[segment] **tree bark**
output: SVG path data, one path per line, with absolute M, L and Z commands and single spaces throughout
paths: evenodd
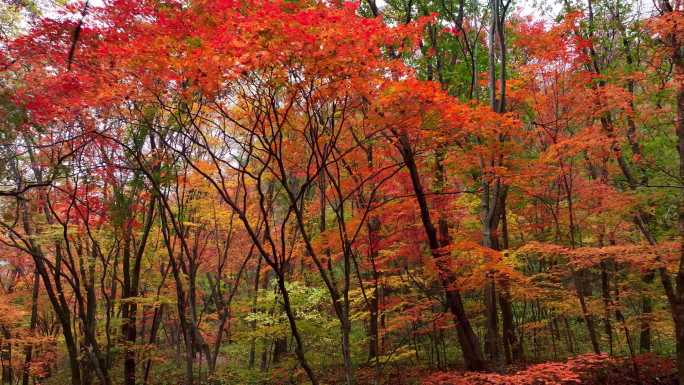
M 445 293 L 447 306 L 454 317 L 458 339 L 462 350 L 467 370 L 484 370 L 486 366 L 478 339 L 473 330 L 464 308 L 460 292 L 453 287 L 455 280 L 453 274 L 442 266 L 441 258 L 445 256 L 441 248 L 448 245 L 440 245 L 436 231 L 431 218 L 427 201 L 413 153 L 408 137 L 404 132 L 398 135 L 400 151 L 406 166 L 409 171 L 415 196 L 419 206 L 422 224 L 428 240 L 430 251 L 438 266 L 440 275 L 440 282 Z
M 125 339 L 124 368 L 124 381 L 125 385 L 136 385 L 136 353 L 134 347 L 136 343 L 137 335 L 137 313 L 138 307 L 135 297 L 138 296 L 141 267 L 142 260 L 148 237 L 152 227 L 155 209 L 155 202 L 153 199 L 149 204 L 145 217 L 142 235 L 135 253 L 131 255 L 131 236 L 130 229 L 125 229 L 127 238 L 124 243 L 123 258 L 123 262 L 122 311 L 122 335 Z
M 38 272 L 34 270 L 34 276 L 32 292 L 30 324 L 30 331 L 33 335 L 35 331 L 37 322 L 37 316 L 38 298 L 40 283 L 40 278 Z M 22 381 L 22 385 L 29 385 L 30 377 L 30 365 L 32 361 L 33 348 L 31 344 L 25 347 L 25 356 L 23 368 Z

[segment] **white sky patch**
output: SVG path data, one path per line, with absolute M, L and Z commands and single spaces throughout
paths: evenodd
M 550 21 L 554 19 L 562 9 L 562 4 L 560 1 L 536 0 L 518 0 L 514 6 L 521 16 L 530 16 L 535 19 L 544 19 Z

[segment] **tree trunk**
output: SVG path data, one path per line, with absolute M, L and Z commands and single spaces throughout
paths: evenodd
M 378 297 L 379 293 L 379 289 L 376 284 L 374 295 L 369 299 L 369 329 L 368 334 L 369 338 L 368 353 L 368 360 L 373 361 L 379 354 L 379 336 L 378 309 L 379 301 Z
M 342 326 L 342 344 L 343 356 L 345 371 L 345 379 L 347 385 L 353 385 L 354 383 L 353 364 L 351 358 L 351 347 L 350 343 L 351 323 L 348 317 Z
M 650 324 L 651 324 L 651 316 L 653 309 L 652 300 L 649 295 L 643 295 L 641 299 L 642 303 L 639 339 L 639 349 L 640 353 L 651 352 L 651 340 L 652 340 Z M 642 279 L 647 285 L 653 282 L 654 276 L 654 272 L 650 271 L 643 276 Z
M 125 229 L 127 238 L 124 244 L 123 259 L 123 274 L 124 278 L 122 290 L 122 335 L 125 339 L 124 368 L 124 385 L 136 385 L 136 353 L 134 348 L 137 340 L 137 318 L 138 306 L 135 298 L 138 296 L 141 267 L 142 260 L 148 237 L 152 227 L 155 209 L 155 201 L 153 200 L 148 203 L 149 205 L 145 215 L 143 230 L 141 238 L 135 252 L 131 254 L 131 239 L 132 235 L 129 229 Z
M 454 317 L 458 339 L 462 350 L 467 370 L 484 370 L 486 366 L 478 339 L 473 330 L 464 308 L 460 292 L 452 287 L 455 279 L 452 273 L 442 268 L 440 260 L 443 256 L 441 248 L 448 245 L 440 245 L 436 230 L 431 219 L 427 201 L 409 140 L 405 132 L 398 135 L 400 151 L 406 166 L 409 171 L 415 196 L 419 206 L 423 226 L 433 258 L 437 260 L 440 276 L 440 282 L 445 293 L 447 306 Z
M 152 324 L 150 329 L 149 344 L 153 344 L 156 342 L 158 330 L 161 323 L 162 318 L 164 315 L 164 304 L 162 304 L 157 308 L 155 309 L 153 317 Z M 143 385 L 145 385 L 148 383 L 152 360 L 148 358 L 145 365 Z
M 375 263 L 378 255 L 376 248 L 380 226 L 380 221 L 378 217 L 373 216 L 369 220 L 367 225 L 368 231 L 368 235 L 369 251 L 368 258 L 371 264 L 372 268 L 373 287 L 374 291 L 368 302 L 369 318 L 369 328 L 368 335 L 369 339 L 368 352 L 368 360 L 372 361 L 381 354 L 379 350 L 379 311 L 380 283 L 379 285 L 380 274 Z M 379 363 L 375 362 L 376 369 L 379 369 Z
M 522 359 L 522 351 L 521 346 L 516 336 L 513 313 L 510 297 L 510 289 L 505 281 L 499 293 L 499 301 L 501 309 L 502 318 L 503 336 L 504 351 L 507 365 Z
M 499 292 L 499 302 L 502 316 L 503 340 L 506 363 L 510 365 L 514 362 L 522 359 L 522 348 L 517 339 L 514 322 L 510 290 L 510 284 L 506 278 L 503 278 L 500 283 L 501 288 Z M 507 194 L 502 194 L 500 204 L 500 213 L 501 217 L 500 221 L 502 232 L 501 230 L 502 248 L 506 251 L 509 247 L 509 239 L 506 204 L 506 198 Z
M 11 385 L 13 381 L 12 358 L 12 346 L 10 342 L 8 342 L 11 338 L 10 332 L 8 328 L 2 325 L 2 336 L 5 341 L 0 340 L 0 362 L 2 362 L 2 373 L 1 380 L 2 384 Z
M 501 357 L 500 346 L 500 341 L 498 329 L 498 323 L 497 292 L 495 282 L 491 277 L 485 285 L 484 293 L 486 309 L 486 329 L 485 342 L 486 352 L 490 361 L 494 363 L 498 363 Z
M 259 256 L 258 258 L 253 287 L 254 287 L 253 296 L 251 307 L 251 312 L 256 312 L 256 308 L 261 274 L 261 257 Z M 256 339 L 253 337 L 250 341 L 250 348 L 248 360 L 248 365 L 249 369 L 253 369 L 255 364 L 256 348 Z M 253 333 L 256 331 L 256 321 L 254 320 L 250 322 L 250 327 Z
M 40 278 L 38 272 L 34 270 L 34 278 L 32 292 L 32 301 L 30 321 L 30 332 L 33 334 L 36 328 L 37 318 L 38 297 L 40 284 Z M 29 385 L 30 375 L 30 366 L 32 359 L 33 348 L 30 344 L 25 347 L 25 358 L 23 368 L 22 381 L 22 385 Z
M 600 354 L 600 347 L 593 316 L 589 312 L 586 300 L 585 293 L 586 288 L 585 287 L 584 271 L 574 272 L 574 279 L 576 288 L 576 292 L 579 300 L 583 318 L 586 324 L 587 329 L 594 354 Z
M 285 285 L 285 278 L 283 272 L 276 272 L 278 276 L 278 286 L 283 297 L 283 307 L 285 311 L 295 343 L 295 352 L 300 364 L 306 373 L 312 385 L 318 385 L 318 381 L 305 356 L 303 342 L 299 333 L 299 332 L 291 305 L 288 292 Z
M 601 284 L 603 301 L 604 309 L 604 326 L 606 334 L 608 338 L 609 350 L 610 355 L 614 354 L 613 353 L 613 330 L 611 322 L 611 308 L 610 287 L 608 273 L 607 262 L 603 261 L 600 263 L 601 273 Z

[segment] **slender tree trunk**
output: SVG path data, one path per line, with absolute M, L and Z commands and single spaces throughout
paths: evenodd
M 522 349 L 516 335 L 512 307 L 510 299 L 510 289 L 508 286 L 508 282 L 503 282 L 499 294 L 499 299 L 502 316 L 503 339 L 506 363 L 511 364 L 522 359 Z
M 370 362 L 380 355 L 379 348 L 379 301 L 380 289 L 378 284 L 377 273 L 374 271 L 374 292 L 369 301 L 369 329 L 368 334 L 369 338 L 368 353 L 368 358 Z M 376 367 L 379 363 L 375 363 Z
M 636 354 L 634 345 L 633 340 L 624 316 L 619 306 L 615 306 L 615 317 L 622 327 L 625 337 L 635 377 L 638 382 L 640 379 L 640 373 L 637 361 L 636 360 Z M 613 286 L 614 290 L 615 303 L 619 305 L 620 301 L 620 296 L 619 285 L 615 277 L 616 281 Z M 617 276 L 617 263 L 613 263 L 614 276 Z
M 131 271 L 130 262 L 131 257 L 130 248 L 128 241 L 125 246 L 123 261 L 123 271 L 124 279 L 122 289 L 122 297 L 121 316 L 122 322 L 121 329 L 121 333 L 124 345 L 124 385 L 136 385 L 136 376 L 135 367 L 136 369 L 135 353 L 133 346 L 135 343 L 136 332 L 135 317 L 135 310 L 132 302 L 125 302 L 130 298 L 134 297 L 131 288 L 130 275 Z
M 36 329 L 37 319 L 38 297 L 40 284 L 40 278 L 37 270 L 34 270 L 34 276 L 32 292 L 30 324 L 30 331 L 33 335 Z M 30 377 L 30 367 L 32 360 L 33 348 L 30 344 L 26 346 L 24 353 L 25 355 L 22 378 L 22 385 L 29 385 Z
M 485 345 L 489 360 L 495 363 L 499 362 L 501 357 L 499 332 L 498 330 L 499 326 L 497 303 L 497 292 L 495 282 L 493 278 L 489 278 L 484 290 L 485 302 L 487 314 L 486 321 L 486 326 Z
M 11 385 L 13 381 L 12 358 L 12 346 L 10 342 L 11 336 L 9 329 L 5 326 L 1 326 L 3 341 L 0 338 L 0 360 L 2 363 L 2 373 L 1 380 L 2 384 Z
M 253 287 L 254 287 L 253 296 L 251 307 L 251 312 L 256 312 L 257 308 L 257 302 L 261 272 L 261 257 L 259 256 L 258 258 Z M 248 365 L 249 369 L 253 369 L 255 364 L 256 348 L 256 339 L 253 337 L 250 341 L 250 350 L 248 360 Z M 250 322 L 250 327 L 253 333 L 256 331 L 257 324 L 255 320 Z
M 353 364 L 351 358 L 351 346 L 350 341 L 351 327 L 351 323 L 348 316 L 343 322 L 342 329 L 342 340 L 343 358 L 345 370 L 345 379 L 347 385 L 353 385 L 354 383 Z
M 603 301 L 604 309 L 604 327 L 608 339 L 609 349 L 610 356 L 613 354 L 613 331 L 611 321 L 611 303 L 609 281 L 608 273 L 607 262 L 603 261 L 600 263 L 601 273 L 601 284 Z
M 493 250 L 500 250 L 497 231 L 500 218 L 501 204 L 505 202 L 505 189 L 498 178 L 494 182 L 486 181 L 483 174 L 482 179 L 481 210 L 481 219 L 482 245 Z M 497 302 L 497 293 L 495 277 L 491 276 L 486 279 L 484 290 L 484 296 L 486 312 L 486 325 L 485 344 L 486 352 L 490 361 L 498 364 L 501 360 L 501 339 L 499 333 L 499 324 Z M 482 168 L 482 172 L 484 173 L 484 161 L 481 160 Z
M 640 353 L 650 352 L 652 343 L 651 328 L 650 326 L 651 322 L 651 315 L 653 311 L 653 306 L 651 297 L 648 295 L 643 295 L 641 299 L 642 305 L 640 321 L 639 344 L 639 349 Z M 655 272 L 651 271 L 642 276 L 644 283 L 648 285 L 653 282 Z
M 504 28 L 504 22 L 506 15 L 506 8 L 500 0 L 490 0 L 490 21 L 488 33 L 488 73 L 490 104 L 492 111 L 499 113 L 504 113 L 506 108 L 506 48 Z M 481 158 L 481 183 L 482 187 L 481 202 L 482 232 L 483 246 L 496 250 L 500 250 L 497 232 L 502 210 L 501 206 L 505 204 L 505 187 L 498 176 L 489 181 L 486 172 L 486 160 Z M 499 333 L 499 326 L 496 283 L 494 277 L 490 277 L 485 284 L 484 290 L 486 314 L 486 323 L 485 346 L 489 359 L 493 362 L 498 364 L 501 360 L 501 337 Z M 491 160 L 491 166 L 503 164 L 503 156 L 495 155 Z M 501 134 L 499 141 L 503 142 L 508 139 Z M 509 340 L 513 332 L 509 328 L 507 332 Z M 510 349 L 510 340 L 503 343 L 508 344 Z M 505 299 L 501 304 L 508 305 Z M 510 360 L 510 353 L 505 359 Z M 513 326 L 507 323 L 506 327 Z M 499 87 L 497 91 L 497 79 Z
M 569 321 L 567 317 L 563 316 L 563 321 L 565 328 L 566 332 L 567 340 L 568 351 L 572 354 L 575 354 L 575 348 L 574 337 Z
M 124 280 L 122 290 L 122 318 L 123 322 L 122 327 L 122 334 L 125 339 L 124 370 L 124 381 L 125 385 L 136 385 L 136 353 L 134 348 L 137 340 L 137 318 L 138 306 L 135 298 L 138 296 L 142 260 L 147 241 L 153 222 L 155 210 L 155 202 L 153 199 L 149 204 L 144 220 L 143 232 L 140 240 L 134 253 L 131 253 L 131 239 L 132 235 L 129 229 L 125 229 L 127 238 L 124 245 L 123 256 L 123 272 Z
M 158 330 L 162 319 L 164 315 L 164 309 L 165 305 L 161 304 L 157 309 L 155 309 L 150 330 L 150 334 L 148 342 L 150 344 L 156 343 Z M 148 383 L 151 366 L 152 362 L 151 358 L 147 358 L 145 365 L 143 385 L 145 385 Z
M 586 301 L 585 292 L 587 291 L 586 286 L 586 282 L 584 278 L 585 270 L 573 271 L 573 277 L 576 293 L 579 300 L 583 318 L 585 322 L 594 353 L 599 354 L 600 350 L 599 342 L 594 322 L 594 318 L 589 311 Z M 565 167 L 564 162 L 561 160 L 560 164 L 562 175 L 561 181 L 567 194 L 569 226 L 569 235 L 571 246 L 574 249 L 577 245 L 576 235 L 577 231 L 577 226 L 575 222 L 574 203 L 571 184 L 572 176 L 568 176 L 564 171 Z
M 588 308 L 585 295 L 586 287 L 585 288 L 586 282 L 584 277 L 585 271 L 579 271 L 574 273 L 574 280 L 577 294 L 584 321 L 585 321 L 590 340 L 594 353 L 600 354 L 600 347 L 593 316 L 591 314 Z
M 503 278 L 500 283 L 501 288 L 499 292 L 499 300 L 502 316 L 502 323 L 504 351 L 507 364 L 511 364 L 515 361 L 522 359 L 522 349 L 517 338 L 515 328 L 511 298 L 510 285 L 506 278 Z M 506 251 L 509 247 L 509 238 L 507 217 L 506 200 L 507 194 L 502 194 L 500 204 L 501 219 L 500 220 L 502 232 L 501 230 L 502 247 Z
M 470 370 L 484 370 L 486 366 L 478 339 L 473 330 L 464 308 L 460 292 L 452 288 L 456 278 L 446 269 L 441 268 L 440 258 L 444 256 L 440 250 L 444 245 L 440 245 L 435 227 L 432 222 L 427 201 L 409 140 L 405 133 L 398 135 L 400 149 L 405 165 L 409 171 L 415 196 L 419 206 L 423 226 L 433 258 L 437 260 L 438 267 L 440 271 L 440 281 L 445 292 L 447 306 L 454 317 L 458 339 L 462 350 L 466 367 Z
M 173 251 L 169 228 L 168 229 L 167 212 L 170 208 L 161 200 L 165 199 L 159 195 L 160 207 L 166 208 L 160 210 L 161 222 L 161 229 L 171 268 L 172 274 L 174 278 L 177 301 L 176 307 L 178 315 L 180 327 L 180 331 L 182 334 L 185 347 L 185 385 L 194 385 L 194 343 L 191 336 L 190 326 L 188 324 L 186 316 L 186 303 L 185 294 L 183 288 L 183 281 L 180 270 Z
M 283 297 L 283 305 L 290 327 L 293 337 L 295 340 L 295 353 L 298 358 L 300 364 L 306 373 L 312 385 L 318 385 L 319 383 L 305 356 L 303 342 L 297 326 L 289 297 L 289 294 L 285 285 L 285 278 L 283 272 L 276 272 L 278 276 L 278 285 Z

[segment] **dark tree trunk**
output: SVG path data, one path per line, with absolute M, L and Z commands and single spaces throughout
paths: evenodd
M 611 322 L 611 301 L 609 280 L 608 273 L 607 262 L 603 260 L 600 264 L 601 270 L 601 283 L 602 293 L 604 308 L 604 327 L 608 339 L 609 349 L 610 356 L 613 354 L 613 330 Z
M 13 381 L 12 358 L 12 346 L 10 342 L 8 342 L 11 338 L 10 330 L 5 326 L 1 326 L 3 339 L 0 339 L 0 360 L 2 363 L 2 373 L 1 380 L 2 384 L 11 385 Z
M 124 368 L 124 381 L 125 385 L 136 385 L 136 357 L 135 346 L 137 338 L 137 318 L 138 306 L 135 298 L 138 296 L 141 267 L 142 260 L 147 241 L 153 222 L 155 207 L 155 203 L 153 199 L 149 204 L 148 209 L 145 215 L 143 230 L 141 238 L 134 254 L 131 253 L 131 240 L 132 234 L 127 230 L 126 239 L 123 252 L 123 265 L 122 308 L 122 335 L 125 339 Z
M 499 324 L 497 302 L 497 291 L 494 279 L 491 277 L 485 285 L 484 291 L 486 310 L 486 325 L 485 344 L 486 352 L 490 361 L 494 363 L 498 363 L 501 357 L 499 331 L 498 332 Z
M 369 306 L 369 329 L 368 334 L 369 338 L 368 355 L 369 362 L 373 360 L 381 354 L 379 347 L 379 307 L 381 291 L 379 281 L 380 275 L 375 264 L 378 254 L 375 246 L 378 238 L 378 232 L 380 228 L 380 220 L 376 217 L 371 217 L 368 223 L 369 241 L 369 257 L 372 267 L 372 273 L 374 294 L 369 299 L 368 308 Z M 375 363 L 379 369 L 379 363 Z
M 597 354 L 600 354 L 600 348 L 599 341 L 594 320 L 594 318 L 589 311 L 586 299 L 585 293 L 587 290 L 586 285 L 586 281 L 584 276 L 585 272 L 584 271 L 574 272 L 574 278 L 576 290 L 582 313 L 583 319 L 586 325 L 593 351 Z
M 40 285 L 40 278 L 38 272 L 34 270 L 34 278 L 32 292 L 30 324 L 30 332 L 33 333 L 35 332 L 37 321 L 37 317 L 38 297 Z M 31 345 L 27 345 L 25 349 L 25 356 L 23 368 L 22 381 L 22 385 L 29 385 L 30 377 L 30 371 L 29 371 L 32 360 L 33 349 Z
M 478 339 L 472 328 L 464 308 L 460 292 L 452 287 L 456 278 L 446 269 L 441 268 L 440 260 L 443 255 L 441 248 L 447 245 L 440 245 L 437 232 L 431 219 L 428 204 L 410 143 L 406 133 L 398 135 L 400 149 L 405 165 L 409 171 L 415 196 L 419 206 L 423 226 L 433 258 L 437 260 L 438 267 L 440 271 L 440 281 L 445 292 L 447 306 L 454 317 L 458 339 L 462 350 L 466 367 L 470 370 L 484 370 L 486 366 Z
M 261 257 L 258 257 L 257 266 L 255 272 L 254 282 L 253 287 L 253 295 L 251 307 L 251 311 L 256 313 L 257 307 L 256 309 L 260 281 L 261 275 Z M 249 369 L 253 369 L 255 364 L 256 350 L 256 339 L 252 338 L 250 341 L 250 348 L 248 360 L 248 365 Z M 256 332 L 256 320 L 250 322 L 250 327 L 252 332 Z
M 318 385 L 318 381 L 304 354 L 304 347 L 303 343 L 292 309 L 289 297 L 285 284 L 285 278 L 283 272 L 277 272 L 278 278 L 278 286 L 283 298 L 283 306 L 289 323 L 293 338 L 295 339 L 295 352 L 300 364 L 306 373 L 312 385 Z

